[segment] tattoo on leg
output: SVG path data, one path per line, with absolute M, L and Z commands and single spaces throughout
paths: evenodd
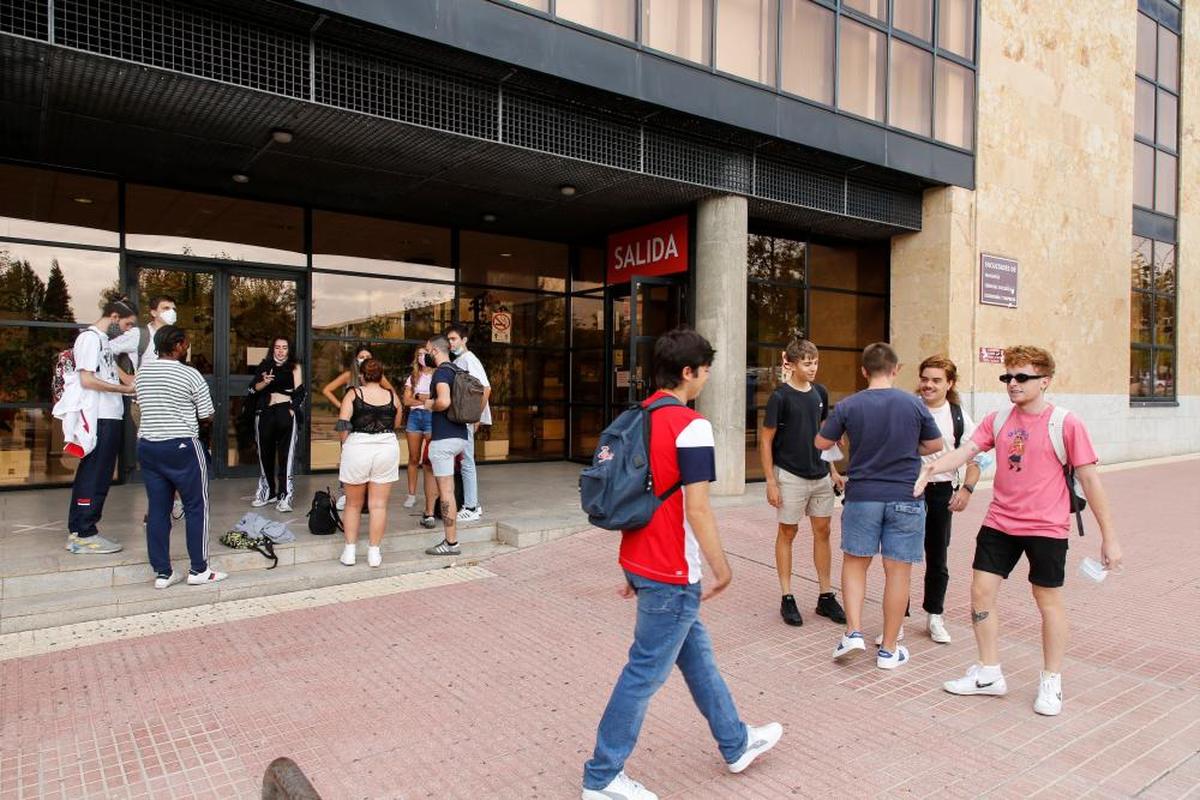
M 989 615 L 989 611 L 979 611 L 972 609 L 971 615 L 973 624 L 978 624 L 986 620 Z
M 447 500 L 440 500 L 440 508 L 443 520 L 447 521 L 451 519 L 451 503 Z

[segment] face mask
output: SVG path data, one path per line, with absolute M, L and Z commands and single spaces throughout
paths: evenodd
M 110 340 L 119 337 L 122 333 L 122 331 L 119 324 L 114 322 L 110 322 L 106 330 L 107 335 Z
M 177 313 L 175 309 L 167 309 L 159 314 L 159 319 L 166 325 L 174 325 L 177 320 Z
M 424 356 L 424 363 L 426 367 L 433 368 L 437 368 L 437 362 L 432 354 L 426 353 Z
M 364 364 L 367 359 L 365 358 L 360 358 L 356 360 L 356 366 L 361 369 L 362 365 Z
M 451 349 L 451 354 L 455 356 L 459 356 L 463 353 L 465 349 L 462 345 L 457 348 Z

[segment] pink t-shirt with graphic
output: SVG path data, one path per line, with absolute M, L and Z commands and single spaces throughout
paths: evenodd
M 1054 407 L 1048 404 L 1040 414 L 1029 415 L 1014 407 L 996 442 L 993 436 L 994 413 L 988 414 L 973 432 L 971 440 L 984 451 L 996 449 L 996 469 L 992 500 L 983 524 L 1014 536 L 1038 536 L 1060 539 L 1069 538 L 1071 518 L 1066 480 L 1050 439 L 1048 424 Z M 1098 460 L 1085 426 L 1074 414 L 1068 414 L 1064 422 L 1063 437 L 1068 459 L 1073 467 L 1095 464 Z

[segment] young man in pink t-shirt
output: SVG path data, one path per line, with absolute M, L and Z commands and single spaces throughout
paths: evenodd
M 1000 376 L 1014 405 L 997 436 L 994 431 L 995 412 L 984 417 L 967 444 L 923 467 L 913 491 L 919 497 L 931 475 L 955 470 L 978 453 L 996 448 L 997 463 L 992 502 L 977 538 L 971 591 L 972 619 L 980 660 L 961 678 L 944 683 L 946 692 L 963 695 L 1003 695 L 1008 690 L 999 664 L 998 625 L 995 607 L 999 588 L 1024 553 L 1029 563 L 1032 592 L 1041 614 L 1044 665 L 1034 711 L 1043 715 L 1058 715 L 1062 708 L 1061 669 L 1069 631 L 1062 594 L 1071 521 L 1070 502 L 1064 469 L 1055 452 L 1048 426 L 1054 409 L 1044 396 L 1056 369 L 1052 355 L 1039 347 L 1019 346 L 1005 350 L 1006 374 Z M 1063 442 L 1067 456 L 1101 529 L 1101 561 L 1108 570 L 1120 565 L 1122 556 L 1110 515 L 1107 497 L 1096 469 L 1097 458 L 1083 422 L 1069 413 L 1063 421 Z

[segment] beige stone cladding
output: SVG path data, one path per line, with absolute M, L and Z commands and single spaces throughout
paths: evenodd
M 1050 348 L 1059 363 L 1052 399 L 1078 412 L 1092 429 L 1101 457 L 1110 461 L 1200 451 L 1200 219 L 1200 47 L 1200 26 L 1185 13 L 1181 141 L 1178 350 L 1178 408 L 1131 408 L 1129 403 L 1130 259 L 1132 228 L 1134 81 L 1137 9 L 1135 0 L 1048 3 L 1007 1 L 981 3 L 976 190 L 951 187 L 926 191 L 922 232 L 893 239 L 891 336 L 908 368 L 901 376 L 901 387 L 915 386 L 915 365 L 927 354 L 946 351 L 960 366 L 960 389 L 978 416 L 1006 402 L 995 365 L 979 362 L 978 348 L 1027 343 Z M 978 303 L 980 253 L 1003 256 L 1019 261 L 1019 306 L 1013 310 Z

